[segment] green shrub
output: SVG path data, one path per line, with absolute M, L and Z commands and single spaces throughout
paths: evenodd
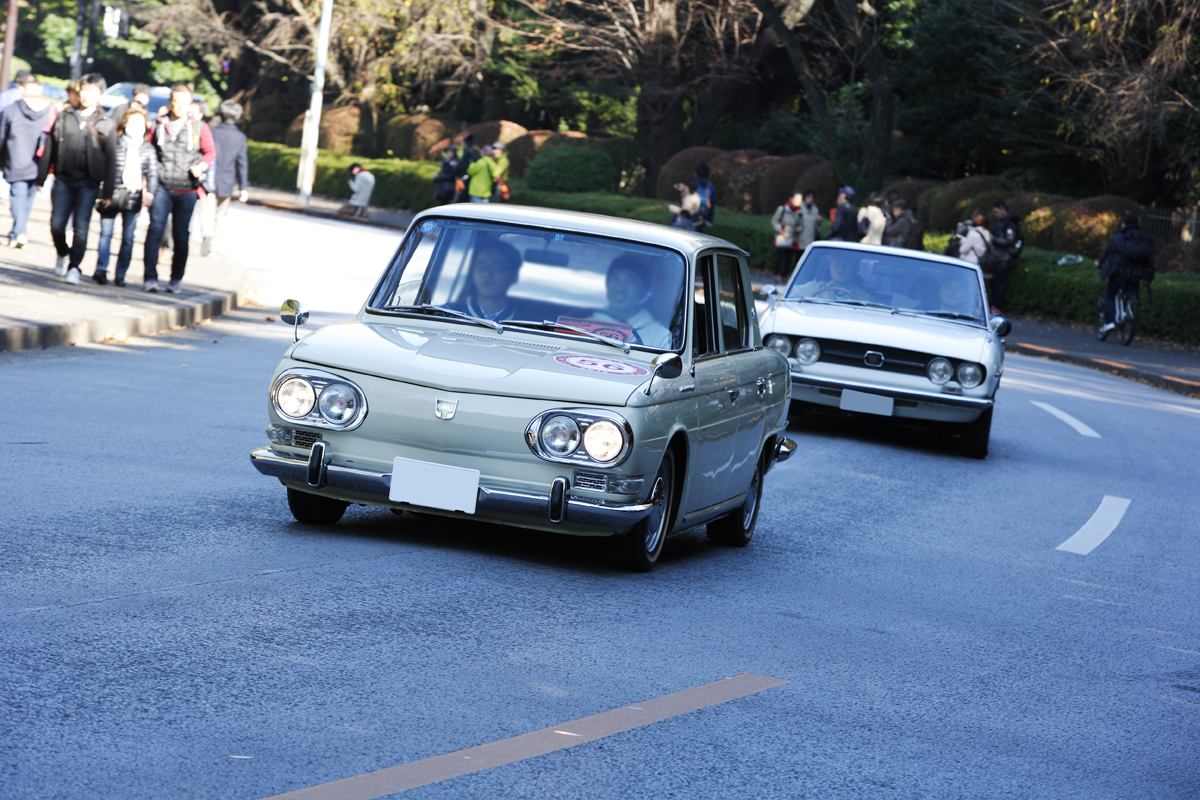
M 784 203 L 797 191 L 810 187 L 797 185 L 810 169 L 826 161 L 817 156 L 801 154 L 782 158 L 771 164 L 761 181 L 759 205 L 763 213 L 773 213 L 776 208 Z M 822 200 L 818 199 L 818 207 L 821 207 Z
M 796 181 L 796 189 L 802 191 L 811 190 L 814 194 L 814 201 L 819 209 L 823 212 L 823 217 L 827 218 L 829 209 L 836 208 L 838 192 L 840 183 L 833 162 L 822 160 L 804 172 Z
M 344 106 L 324 110 L 321 115 L 319 126 L 318 145 L 320 149 L 338 153 L 350 153 L 354 150 L 356 139 L 360 135 L 361 109 L 357 106 Z M 305 114 L 301 114 L 294 119 L 285 132 L 284 143 L 293 147 L 300 147 Z
M 972 209 L 971 204 L 974 198 L 990 190 L 1001 190 L 1008 193 L 1015 192 L 1015 186 L 1005 179 L 992 176 L 981 175 L 958 180 L 943 187 L 933 196 L 927 223 L 922 219 L 922 223 L 928 229 L 942 231 L 953 230 L 957 223 L 965 219 Z
M 715 147 L 693 147 L 679 151 L 664 164 L 657 177 L 656 194 L 659 199 L 678 201 L 679 193 L 673 189 L 675 184 L 694 179 L 696 166 L 701 163 L 706 163 L 725 152 Z
M 1036 209 L 1024 218 L 1022 224 L 1023 238 L 1026 246 L 1048 250 L 1053 248 L 1054 231 L 1060 213 L 1072 203 L 1067 202 L 1054 204 Z
M 449 118 L 432 116 L 427 114 L 415 114 L 396 117 L 387 122 L 382 155 L 395 158 L 418 161 L 427 159 L 429 148 L 438 141 L 453 135 L 456 129 Z
M 1065 208 L 1058 214 L 1053 235 L 1053 249 L 1080 254 L 1093 259 L 1100 254 L 1109 239 L 1117 230 L 1126 214 L 1141 215 L 1141 206 L 1130 199 L 1116 196 L 1104 195 L 1079 201 Z
M 394 159 L 367 159 L 346 154 L 338 154 L 321 151 L 318 156 L 312 193 L 337 198 L 350 198 L 348 166 L 359 162 L 376 177 L 376 185 L 371 199 L 372 205 L 419 211 L 434 205 L 432 178 L 438 170 L 438 164 L 431 162 L 417 162 Z M 276 144 L 250 141 L 248 145 L 249 173 L 252 182 L 287 190 L 295 190 L 299 161 L 299 150 Z
M 914 212 L 923 228 L 927 231 L 934 230 L 931 222 L 933 206 L 941 192 L 946 188 L 947 184 L 940 184 L 928 188 L 922 191 L 918 196 L 918 201 Z
M 919 199 L 922 193 L 932 188 L 943 185 L 937 182 L 926 180 L 906 180 L 893 183 L 885 187 L 884 191 L 885 197 L 891 195 L 903 198 L 915 215 L 919 207 Z
M 1015 214 L 1024 219 L 1039 209 L 1050 206 L 1063 206 L 1075 202 L 1078 198 L 1055 194 L 1033 192 L 1012 194 L 1007 200 L 1007 204 L 1011 213 Z
M 728 199 L 731 195 L 730 180 L 740 169 L 752 161 L 767 155 L 761 151 L 757 150 L 735 150 L 724 152 L 707 162 L 710 171 L 709 178 L 714 188 L 714 205 L 729 207 Z
M 588 147 L 568 147 L 544 147 L 529 164 L 526 171 L 526 181 L 530 188 L 541 191 L 564 192 L 614 192 L 617 184 L 617 171 L 612 158 L 602 150 Z
M 765 156 L 753 160 L 736 171 L 729 180 L 728 198 L 723 204 L 719 197 L 718 202 L 733 210 L 753 214 L 762 213 L 760 198 L 761 183 L 773 163 L 779 160 L 779 156 Z
M 506 149 L 510 162 L 509 176 L 513 178 L 523 178 L 528 165 L 546 141 L 554 135 L 554 131 L 546 130 L 535 130 L 517 138 L 507 145 Z

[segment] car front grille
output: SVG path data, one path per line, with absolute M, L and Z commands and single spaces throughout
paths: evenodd
M 574 487 L 583 490 L 598 491 L 603 492 L 607 490 L 607 477 L 603 474 L 580 471 L 576 471 L 574 477 Z
M 892 372 L 925 376 L 928 362 L 935 356 L 929 354 L 886 346 L 836 340 L 818 340 L 821 347 L 821 361 L 849 366 L 866 367 Z M 877 366 L 867 362 L 867 353 L 875 353 L 881 355 L 884 361 Z
M 322 436 L 320 432 L 304 430 L 293 429 L 292 434 L 292 445 L 299 448 L 311 449 L 314 443 L 321 440 Z

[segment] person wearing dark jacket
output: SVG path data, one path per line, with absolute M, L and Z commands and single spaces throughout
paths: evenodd
M 39 172 L 38 157 L 44 149 L 57 116 L 57 111 L 49 101 L 41 97 L 42 88 L 36 77 L 28 73 L 18 78 L 18 86 L 23 92 L 23 98 L 7 106 L 0 115 L 0 163 L 4 180 L 10 184 L 10 207 L 13 218 L 13 227 L 8 237 L 10 246 L 21 248 L 28 244 L 27 223 L 38 187 L 37 180 Z
M 225 100 L 218 107 L 217 117 L 221 122 L 211 131 L 216 149 L 214 184 L 216 199 L 216 208 L 211 240 L 205 249 L 210 252 L 216 248 L 222 223 L 235 196 L 240 203 L 248 202 L 248 154 L 247 137 L 237 126 L 243 114 L 242 105 L 232 100 Z
M 171 277 L 165 291 L 177 294 L 185 271 L 189 250 L 189 232 L 192 215 L 203 190 L 202 179 L 215 160 L 216 152 L 211 131 L 206 123 L 193 112 L 193 96 L 189 86 L 178 84 L 172 88 L 169 104 L 160 110 L 153 137 L 159 168 L 159 186 L 151 203 L 150 226 L 146 236 L 144 256 L 145 271 L 143 289 L 148 292 L 158 292 L 157 268 L 159 253 L 168 218 L 172 219 L 173 247 Z
M 1129 214 L 1124 217 L 1123 223 L 1111 238 L 1095 263 L 1100 269 L 1100 277 L 1108 282 L 1102 299 L 1105 324 L 1099 331 L 1105 334 L 1115 328 L 1116 304 L 1116 297 L 1121 288 L 1125 288 L 1127 292 L 1135 296 L 1138 292 L 1140 281 L 1129 276 L 1129 269 L 1143 265 L 1131 263 L 1127 254 L 1141 245 L 1149 255 L 1147 266 L 1153 266 L 1153 240 L 1148 234 L 1140 230 L 1139 221 L 1135 215 Z
M 101 203 L 100 212 L 101 225 L 96 269 L 92 277 L 95 282 L 102 285 L 107 283 L 107 271 L 116 218 L 119 214 L 122 222 L 122 237 L 115 270 L 114 282 L 115 286 L 124 286 L 126 274 L 131 263 L 137 222 L 141 209 L 150 205 L 157 189 L 157 156 L 153 145 L 146 141 L 148 122 L 146 112 L 134 105 L 123 116 L 116 128 L 117 142 L 105 185 L 113 187 L 110 198 Z
M 1022 237 L 1020 225 L 1020 217 L 1009 212 L 1005 200 L 998 200 L 993 207 L 993 218 L 998 221 L 992 232 L 992 243 L 1000 257 L 1000 262 L 994 267 L 991 280 L 991 307 L 993 313 L 999 314 L 1004 302 L 1006 274 L 1009 268 L 1019 257 L 1022 246 Z
M 451 146 L 444 149 L 440 170 L 432 179 L 435 186 L 435 201 L 439 204 L 448 204 L 453 202 L 456 189 L 455 187 L 458 174 L 458 160 L 456 150 Z
M 858 211 L 852 202 L 855 195 L 854 189 L 848 185 L 839 189 L 838 204 L 829 239 L 851 242 L 856 242 L 860 241 L 858 229 Z
M 86 250 L 92 212 L 101 191 L 115 147 L 115 124 L 98 103 L 106 87 L 105 79 L 97 73 L 83 75 L 76 85 L 78 105 L 65 105 L 52 130 L 50 140 L 39 162 L 38 186 L 42 185 L 53 167 L 55 180 L 52 192 L 51 233 L 58 256 L 56 272 L 65 277 L 68 283 L 77 284 L 81 277 L 80 266 Z M 67 245 L 66 228 L 73 215 L 74 220 L 72 245 Z M 111 196 L 111 186 L 104 188 L 106 198 Z
M 468 202 L 470 196 L 467 188 L 468 176 L 468 170 L 471 164 L 481 158 L 481 153 L 474 145 L 474 134 L 467 134 L 457 152 L 456 185 L 458 180 L 463 180 L 463 187 L 461 191 L 457 190 L 452 202 Z

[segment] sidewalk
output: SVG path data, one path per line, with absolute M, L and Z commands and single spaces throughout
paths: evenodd
M 311 196 L 307 207 L 301 204 L 298 191 L 288 191 L 251 184 L 248 204 L 287 212 L 374 226 L 405 230 L 415 215 L 409 211 L 372 206 L 368 207 L 368 217 L 364 218 L 336 213 L 345 205 L 345 201 L 326 197 Z
M 242 267 L 229 259 L 200 257 L 194 245 L 180 294 L 149 294 L 142 292 L 142 256 L 147 214 L 142 214 L 126 287 L 100 286 L 91 280 L 97 259 L 96 248 L 99 231 L 99 216 L 92 216 L 88 251 L 81 265 L 84 278 L 74 287 L 53 273 L 56 255 L 49 233 L 50 193 L 44 189 L 36 198 L 28 227 L 30 243 L 23 249 L 0 246 L 0 352 L 123 339 L 184 326 L 233 310 L 247 289 Z M 118 220 L 108 271 L 110 282 L 114 274 L 121 228 Z M 7 203 L 0 204 L 0 232 L 11 230 L 11 217 Z M 163 285 L 170 272 L 169 264 L 158 266 Z

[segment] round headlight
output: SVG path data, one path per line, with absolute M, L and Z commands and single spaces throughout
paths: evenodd
M 818 342 L 809 338 L 804 338 L 797 343 L 794 354 L 797 361 L 803 365 L 810 365 L 815 363 L 821 358 L 821 348 Z
M 791 349 L 791 342 L 787 337 L 776 335 L 772 335 L 766 342 L 767 347 L 776 350 L 786 357 L 789 353 Z
M 580 432 L 578 424 L 572 418 L 564 416 L 555 416 L 546 420 L 542 425 L 539 436 L 542 445 L 548 453 L 556 455 L 569 455 L 577 449 L 580 441 Z
M 357 398 L 352 388 L 344 384 L 334 383 L 326 387 L 321 393 L 318 399 L 318 409 L 321 416 L 330 423 L 339 424 L 347 423 L 353 418 L 358 407 Z
M 619 427 L 610 421 L 602 420 L 594 423 L 588 427 L 584 435 L 584 448 L 589 456 L 599 462 L 607 462 L 616 458 L 621 452 L 625 444 L 625 438 Z
M 946 383 L 953 377 L 954 371 L 953 367 L 949 361 L 944 358 L 938 357 L 931 360 L 927 366 L 927 376 L 934 384 L 941 385 Z
M 280 384 L 276 392 L 276 403 L 279 410 L 286 416 L 299 419 L 308 415 L 315 405 L 316 397 L 313 387 L 308 381 L 300 378 L 289 378 Z
M 960 384 L 965 388 L 973 388 L 977 386 L 982 382 L 984 374 L 983 368 L 978 364 L 967 362 L 960 364 L 957 370 L 957 377 Z

